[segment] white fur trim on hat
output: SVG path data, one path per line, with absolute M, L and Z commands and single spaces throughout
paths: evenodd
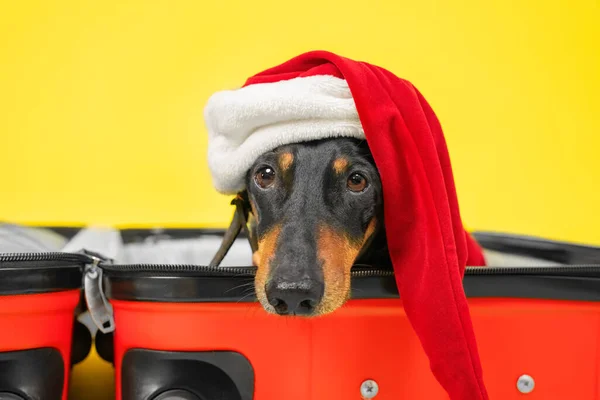
M 224 194 L 236 194 L 245 188 L 245 175 L 252 165 L 261 155 L 282 145 L 334 137 L 351 137 L 364 139 L 364 132 L 349 88 L 345 80 L 333 76 L 319 75 L 317 76 L 301 77 L 272 83 L 263 83 L 251 85 L 238 89 L 217 92 L 210 97 L 204 111 L 204 117 L 208 132 L 208 163 L 215 189 Z

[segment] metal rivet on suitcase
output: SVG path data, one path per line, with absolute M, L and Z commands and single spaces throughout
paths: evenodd
M 363 399 L 371 399 L 375 397 L 378 393 L 379 389 L 377 382 L 373 380 L 365 380 L 361 385 L 360 389 L 361 395 Z
M 523 375 L 518 378 L 517 385 L 519 392 L 526 394 L 532 392 L 534 388 L 535 384 L 534 380 L 531 376 L 527 375 Z

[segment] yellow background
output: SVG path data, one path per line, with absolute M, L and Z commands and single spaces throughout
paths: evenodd
M 597 0 L 525 1 L 344 1 L 305 0 L 301 2 L 270 1 L 84 0 L 58 1 L 2 1 L 0 19 L 0 220 L 32 224 L 82 225 L 88 223 L 125 226 L 188 226 L 223 227 L 231 216 L 228 201 L 212 190 L 205 160 L 206 140 L 201 111 L 210 92 L 240 85 L 247 76 L 308 50 L 325 49 L 386 67 L 417 85 L 432 105 L 443 124 L 451 152 L 464 219 L 469 228 L 513 232 L 600 245 L 600 201 L 599 122 L 600 91 L 599 6 Z M 103 363 L 77 366 L 75 376 L 81 376 L 86 368 L 105 369 L 90 382 L 91 390 L 75 382 L 86 399 L 99 398 L 111 371 Z
M 74 0 L 3 2 L 0 17 L 0 220 L 34 224 L 97 224 L 127 226 L 225 226 L 231 214 L 227 201 L 212 190 L 205 160 L 206 140 L 201 110 L 211 92 L 240 85 L 246 77 L 309 49 L 325 49 L 386 67 L 416 84 L 429 100 L 443 124 L 450 146 L 464 219 L 470 229 L 498 230 L 589 243 L 600 244 L 600 201 L 599 122 L 600 91 L 599 6 L 597 0 L 561 1 L 356 1 L 334 2 L 311 0 L 296 2 L 268 1 Z

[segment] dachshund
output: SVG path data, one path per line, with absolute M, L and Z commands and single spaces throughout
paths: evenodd
M 249 170 L 246 179 L 246 190 L 251 210 L 249 231 L 259 246 L 253 257 L 253 262 L 257 268 L 255 290 L 257 298 L 266 311 L 277 315 L 311 317 L 328 314 L 342 306 L 350 297 L 351 269 L 354 264 L 368 264 L 391 269 L 383 221 L 383 193 L 379 174 L 366 141 L 348 138 L 333 138 L 285 145 L 261 155 Z

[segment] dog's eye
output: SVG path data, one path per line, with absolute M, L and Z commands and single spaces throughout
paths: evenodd
M 255 177 L 255 181 L 258 186 L 264 189 L 270 187 L 273 183 L 275 179 L 275 172 L 272 168 L 268 167 L 263 167 L 256 173 Z
M 355 192 L 361 192 L 365 190 L 367 186 L 367 180 L 364 176 L 359 173 L 355 173 L 351 174 L 347 181 L 347 186 L 350 191 Z

